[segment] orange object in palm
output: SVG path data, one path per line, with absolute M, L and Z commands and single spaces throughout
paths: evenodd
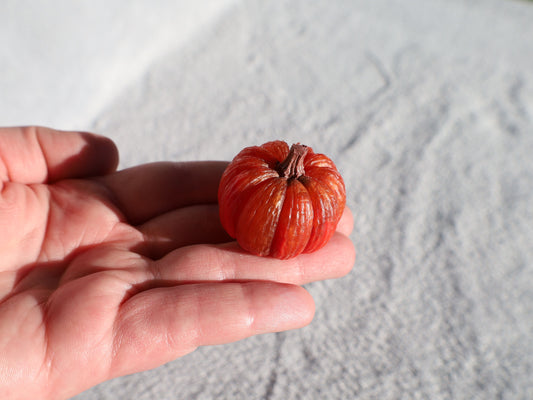
M 325 245 L 334 233 L 345 206 L 346 198 L 344 182 L 334 163 L 326 155 L 314 153 L 310 147 L 296 143 L 290 148 L 284 141 L 273 141 L 262 145 L 245 148 L 234 158 L 222 176 L 218 192 L 221 222 L 228 234 L 237 240 L 241 247 L 254 254 L 262 256 L 270 256 L 282 259 L 294 257 L 303 252 L 308 253 L 317 250 Z

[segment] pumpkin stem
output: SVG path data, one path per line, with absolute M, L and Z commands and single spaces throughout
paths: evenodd
M 289 153 L 285 160 L 278 164 L 276 169 L 280 176 L 290 179 L 296 179 L 305 174 L 304 167 L 304 159 L 308 151 L 308 146 L 300 144 L 293 144 L 290 149 Z

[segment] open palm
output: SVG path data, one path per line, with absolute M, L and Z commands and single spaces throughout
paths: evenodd
M 118 156 L 114 144 L 106 138 L 90 134 L 60 132 L 42 128 L 2 128 L 0 136 L 0 399 L 66 398 L 107 379 L 155 367 L 194 350 L 197 346 L 235 341 L 255 334 L 297 328 L 311 322 L 314 310 L 313 300 L 300 285 L 310 281 L 342 276 L 350 270 L 354 259 L 353 246 L 347 237 L 352 227 L 351 213 L 346 212 L 333 239 L 323 250 L 286 261 L 256 257 L 245 253 L 225 234 L 219 224 L 216 196 L 218 182 L 226 162 L 166 163 L 149 164 L 115 172 Z

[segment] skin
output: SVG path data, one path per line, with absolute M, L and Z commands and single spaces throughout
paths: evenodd
M 331 241 L 319 251 L 284 261 L 247 254 L 225 234 L 220 225 L 216 200 L 219 180 L 227 162 L 158 163 L 142 165 L 117 172 L 118 154 L 115 145 L 107 138 L 87 133 L 63 132 L 37 127 L 20 128 L 0 128 L 0 362 L 0 398 L 19 399 L 65 399 L 108 379 L 156 367 L 190 352 L 199 346 L 227 343 L 258 334 L 299 328 L 309 324 L 314 314 L 314 301 L 301 285 L 309 282 L 340 277 L 348 273 L 354 264 L 355 252 L 349 237 L 353 224 L 351 212 L 346 210 Z

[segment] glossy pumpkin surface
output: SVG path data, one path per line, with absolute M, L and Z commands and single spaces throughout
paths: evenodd
M 219 185 L 218 197 L 221 223 L 230 236 L 237 239 L 240 246 L 251 253 L 262 256 L 270 256 L 282 259 L 291 258 L 303 252 L 312 252 L 324 246 L 334 233 L 345 206 L 346 198 L 344 182 L 334 163 L 326 155 L 314 153 L 310 147 L 298 144 L 290 147 L 284 141 L 272 141 L 259 146 L 247 147 L 236 156 L 224 172 Z

